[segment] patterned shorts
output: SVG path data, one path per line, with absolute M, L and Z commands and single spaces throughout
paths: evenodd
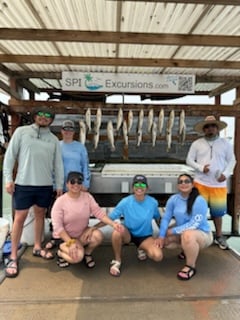
M 198 189 L 200 194 L 205 198 L 208 204 L 210 211 L 210 215 L 213 217 L 221 217 L 226 213 L 227 209 L 227 188 L 225 187 L 212 187 L 206 186 L 196 182 L 194 182 L 194 186 Z

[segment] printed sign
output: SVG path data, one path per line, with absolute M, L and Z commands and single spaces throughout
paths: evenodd
M 127 93 L 185 93 L 183 94 L 194 93 L 195 81 L 195 75 L 157 75 L 112 73 L 100 73 L 78 72 L 62 72 L 62 89 L 66 91 L 95 92 Z

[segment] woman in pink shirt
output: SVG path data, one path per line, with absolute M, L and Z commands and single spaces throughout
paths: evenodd
M 83 174 L 79 172 L 70 172 L 67 177 L 66 184 L 68 191 L 58 198 L 54 203 L 51 214 L 54 234 L 56 234 L 64 241 L 61 243 L 57 252 L 58 258 L 58 263 L 59 267 L 66 267 L 70 264 L 78 263 L 83 260 L 88 268 L 92 268 L 95 266 L 95 262 L 92 256 L 92 253 L 95 248 L 100 245 L 103 240 L 103 233 L 95 227 L 88 227 L 90 217 L 94 216 L 106 224 L 112 226 L 115 230 L 122 231 L 122 225 L 113 221 L 107 216 L 105 212 L 97 203 L 90 193 L 82 190 Z

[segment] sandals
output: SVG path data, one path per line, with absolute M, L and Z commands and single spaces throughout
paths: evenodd
M 46 243 L 45 248 L 47 250 L 53 249 L 59 246 L 60 243 L 62 242 L 61 239 L 59 239 L 51 238 L 51 239 L 50 241 Z
M 137 258 L 141 261 L 143 261 L 147 259 L 147 255 L 145 251 L 141 249 L 137 249 Z
M 177 276 L 179 280 L 183 280 L 184 281 L 190 280 L 196 273 L 196 269 L 195 268 L 188 265 L 183 266 L 185 267 L 180 271 L 178 272 Z M 185 268 L 189 268 L 188 269 L 187 271 L 183 270 Z
M 182 250 L 179 255 L 178 253 L 178 259 L 181 260 L 185 260 L 186 257 L 184 252 Z
M 121 263 L 120 262 L 116 260 L 112 260 L 110 264 L 110 269 L 109 271 L 112 276 L 119 277 L 121 272 L 120 270 L 121 266 Z
M 61 257 L 57 254 L 57 265 L 61 268 L 66 268 L 70 266 L 70 263 Z
M 5 267 L 5 276 L 9 278 L 13 278 L 17 277 L 19 273 L 19 269 L 18 260 L 16 259 L 10 259 L 7 263 Z M 8 272 L 7 269 L 11 269 L 16 271 L 13 273 Z
M 94 268 L 95 266 L 95 262 L 91 254 L 85 254 L 84 257 L 84 262 L 87 268 Z
M 46 260 L 50 260 L 54 258 L 53 254 L 47 250 L 45 249 L 34 249 L 32 254 L 34 255 L 32 256 L 39 257 L 40 257 Z

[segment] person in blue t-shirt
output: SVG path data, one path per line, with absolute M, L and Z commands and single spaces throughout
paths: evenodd
M 155 261 L 162 261 L 162 249 L 154 244 L 152 220 L 156 220 L 159 224 L 160 216 L 158 208 L 158 203 L 156 199 L 146 194 L 148 187 L 147 177 L 139 174 L 134 177 L 132 182 L 133 194 L 130 195 L 124 198 L 120 201 L 109 215 L 110 219 L 114 220 L 123 218 L 124 232 L 116 232 L 113 229 L 112 238 L 112 245 L 114 253 L 114 258 L 111 262 L 110 267 L 110 274 L 113 276 L 119 276 L 121 271 L 121 257 L 122 245 L 132 242 L 137 246 L 137 256 L 139 260 L 146 260 L 148 257 Z
M 207 219 L 208 206 L 206 200 L 202 197 L 194 186 L 192 176 L 184 173 L 178 176 L 178 188 L 179 192 L 168 199 L 163 217 L 161 221 L 159 235 L 155 242 L 159 248 L 174 248 L 181 246 L 183 251 L 178 255 L 179 259 L 186 260 L 186 263 L 182 270 L 178 272 L 177 277 L 181 280 L 189 280 L 196 274 L 196 261 L 200 250 L 211 245 L 213 241 L 213 237 L 210 226 Z M 169 225 L 173 218 L 175 220 L 175 224 L 169 227 Z
M 62 139 L 60 142 L 60 147 L 61 149 L 64 168 L 64 191 L 67 192 L 66 185 L 66 179 L 68 174 L 73 171 L 77 171 L 82 173 L 84 177 L 83 188 L 86 192 L 89 188 L 90 182 L 90 178 L 89 159 L 87 150 L 84 144 L 78 141 L 74 140 L 75 129 L 75 125 L 73 121 L 69 120 L 65 120 L 62 124 L 61 135 L 62 133 Z

